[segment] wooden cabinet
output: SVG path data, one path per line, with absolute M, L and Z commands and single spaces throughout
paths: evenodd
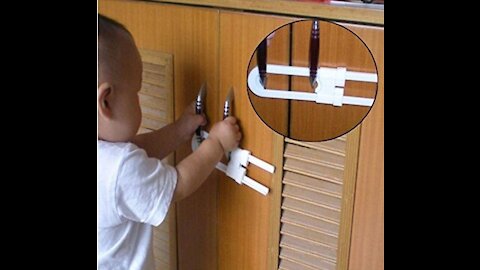
M 281 242 L 280 227 L 284 170 L 284 150 L 285 138 L 279 135 L 262 122 L 250 103 L 246 81 L 248 65 L 255 48 L 267 34 L 286 23 L 302 19 L 294 16 L 262 14 L 222 9 L 214 6 L 206 7 L 151 2 L 100 0 L 99 12 L 124 24 L 131 32 L 139 48 L 162 52 L 173 55 L 174 84 L 174 115 L 177 119 L 189 103 L 194 100 L 202 83 L 207 82 L 207 113 L 210 124 L 221 120 L 222 106 L 228 90 L 233 87 L 235 95 L 232 113 L 239 119 L 243 134 L 241 147 L 250 151 L 256 156 L 275 165 L 277 171 L 273 176 L 252 166 L 248 167 L 248 175 L 270 188 L 270 194 L 265 197 L 247 187 L 239 185 L 216 170 L 194 195 L 177 204 L 176 217 L 170 219 L 176 229 L 177 244 L 169 247 L 172 253 L 176 253 L 177 262 L 171 261 L 170 269 L 191 270 L 278 269 Z M 338 218 L 344 218 L 345 222 L 339 224 L 339 234 L 346 235 L 339 244 L 337 253 L 344 257 L 336 269 L 369 270 L 383 269 L 383 28 L 345 24 L 365 41 L 374 55 L 378 66 L 381 87 L 374 107 L 361 126 L 354 131 L 350 141 L 346 139 L 346 164 L 353 164 L 343 180 L 350 183 L 344 191 L 342 205 L 346 202 L 350 207 Z M 184 145 L 175 154 L 175 161 L 179 161 L 191 152 L 189 145 Z M 289 61 L 274 53 L 270 57 L 279 63 Z M 273 83 L 280 85 L 289 83 L 281 79 Z M 294 269 L 286 266 L 282 269 Z

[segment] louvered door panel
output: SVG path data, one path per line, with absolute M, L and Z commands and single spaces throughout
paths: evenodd
M 338 232 L 339 228 L 338 224 L 333 223 L 326 220 L 313 217 L 307 214 L 302 211 L 292 211 L 285 208 L 282 214 L 281 222 L 301 226 L 307 229 L 316 230 L 326 233 L 331 235 L 338 236 Z
M 344 233 L 344 228 L 351 218 L 350 208 L 353 194 L 345 191 L 351 190 L 353 178 L 350 173 L 346 173 L 347 167 L 355 162 L 349 155 L 354 155 L 358 147 L 354 149 L 349 149 L 358 137 L 358 131 L 349 134 L 350 138 L 345 135 L 336 139 L 324 142 L 302 142 L 285 138 L 284 167 L 281 214 L 279 269 L 292 270 L 336 270 L 340 255 L 345 253 L 343 245 L 340 253 L 339 243 L 343 243 L 340 238 L 350 237 Z M 347 180 L 348 190 L 343 189 Z M 347 139 L 352 140 L 349 144 Z
M 306 238 L 319 243 L 323 243 L 327 245 L 332 247 L 336 246 L 338 241 L 337 236 L 314 228 L 308 228 L 295 224 L 283 223 L 281 229 L 281 235 L 287 235 Z
M 279 267 L 280 270 L 315 270 L 318 268 L 310 267 L 307 265 L 302 264 L 287 257 L 286 258 L 284 253 L 282 256 L 281 254 L 281 259 Z
M 310 269 L 322 269 L 335 270 L 335 263 L 325 258 L 320 257 L 313 253 L 305 252 L 305 250 L 301 250 L 293 248 L 288 247 L 282 247 L 280 255 L 280 259 L 294 262 Z M 290 270 L 295 270 L 298 268 L 287 268 Z
M 340 218 L 340 211 L 337 209 L 333 209 L 323 205 L 316 205 L 308 202 L 285 196 L 283 202 L 282 209 L 299 212 L 302 211 L 307 215 L 328 220 L 330 221 L 339 222 Z
M 146 50 L 141 49 L 140 52 L 143 64 L 143 80 L 139 96 L 142 113 L 142 121 L 139 133 L 144 133 L 156 130 L 173 122 L 174 118 L 173 103 L 173 59 L 172 55 L 156 51 Z M 163 223 L 154 230 L 154 235 L 153 244 L 156 269 L 176 269 L 176 224 L 175 211 L 170 209 L 168 215 Z M 173 154 L 165 158 L 163 161 L 173 166 Z
M 296 199 L 302 201 L 318 206 L 324 206 L 328 208 L 336 210 L 340 210 L 341 204 L 341 199 L 337 197 L 328 194 L 322 193 L 301 187 L 289 185 L 285 185 L 283 192 L 284 197 Z
M 155 51 L 141 49 L 140 52 L 143 64 L 143 78 L 142 87 L 139 96 L 142 112 L 142 122 L 141 127 L 147 130 L 155 130 L 173 122 L 174 118 L 173 111 L 173 59 L 171 55 Z
M 341 185 L 328 181 L 318 181 L 318 179 L 300 174 L 294 172 L 286 171 L 283 179 L 284 183 L 294 186 L 300 186 L 306 189 L 314 190 L 320 192 L 332 194 L 332 196 L 336 196 L 341 197 Z

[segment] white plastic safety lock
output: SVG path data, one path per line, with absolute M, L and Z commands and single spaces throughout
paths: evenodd
M 344 90 L 344 88 L 337 88 L 337 86 L 334 90 L 333 97 L 333 105 L 336 106 L 342 106 L 343 102 Z
M 244 184 L 255 190 L 265 196 L 268 194 L 269 190 L 268 188 L 247 176 L 246 174 L 248 165 L 251 163 L 264 170 L 270 173 L 274 173 L 275 167 L 268 163 L 253 156 L 250 151 L 239 148 L 237 148 L 230 153 L 230 159 L 227 165 L 221 162 L 217 163 L 216 168 L 225 173 L 229 177 L 231 178 L 240 185 Z M 192 140 L 192 150 L 195 150 L 199 145 L 198 140 L 194 137 Z M 205 140 L 208 136 L 208 132 L 202 131 L 202 136 Z
M 317 79 L 318 85 L 314 92 L 303 92 L 269 89 L 265 89 L 261 83 L 259 71 L 257 66 L 250 71 L 248 78 L 248 85 L 251 91 L 258 96 L 268 98 L 284 99 L 295 100 L 312 101 L 323 104 L 329 104 L 335 106 L 349 105 L 362 106 L 373 106 L 374 98 L 369 98 L 349 96 L 344 96 L 344 89 L 346 80 L 366 82 L 377 83 L 378 77 L 376 73 L 357 72 L 349 71 L 344 67 L 331 68 L 327 67 L 319 67 L 317 73 Z M 267 67 L 267 74 L 273 74 L 299 76 L 309 77 L 309 68 L 303 67 L 276 65 L 268 64 Z
M 242 163 L 246 163 L 246 161 L 248 158 L 248 152 L 246 156 L 241 150 L 237 148 L 236 150 L 231 152 L 230 155 L 230 160 L 225 171 L 226 175 L 235 180 L 238 184 L 242 184 L 242 180 L 246 175 L 246 168 L 242 166 Z

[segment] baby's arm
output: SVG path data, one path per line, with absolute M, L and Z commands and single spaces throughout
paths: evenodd
M 162 159 L 172 152 L 176 150 L 179 146 L 192 138 L 194 132 L 198 126 L 206 124 L 206 118 L 202 115 L 194 115 L 194 103 L 191 103 L 186 109 L 182 116 L 179 120 L 160 129 L 152 132 L 138 135 L 131 141 L 146 151 L 148 156 Z
M 178 173 L 177 184 L 173 200 L 178 201 L 188 196 L 199 188 L 213 170 L 226 151 L 230 151 L 236 148 L 241 138 L 241 133 L 234 117 L 229 117 L 224 120 L 215 124 L 211 130 L 207 139 L 202 142 L 199 148 L 179 163 L 176 168 Z

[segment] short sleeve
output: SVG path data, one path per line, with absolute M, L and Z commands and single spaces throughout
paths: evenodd
M 150 224 L 156 226 L 160 225 L 167 214 L 175 190 L 177 179 L 177 173 L 175 168 L 164 164 L 160 160 L 153 158 L 149 158 L 144 150 L 136 147 L 126 154 L 119 170 L 115 191 L 115 200 L 118 213 L 120 217 L 139 222 Z

